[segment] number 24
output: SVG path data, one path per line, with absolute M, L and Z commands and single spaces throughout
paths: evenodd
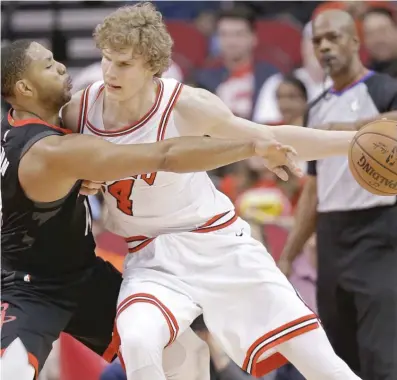
M 135 179 L 128 179 L 122 180 L 116 182 L 112 184 L 107 187 L 108 192 L 117 200 L 117 208 L 124 213 L 129 216 L 133 216 L 133 201 L 130 199 L 133 187 L 134 187 Z
M 118 181 L 112 184 L 107 187 L 107 191 L 117 200 L 117 208 L 125 214 L 133 217 L 133 201 L 129 198 L 131 198 L 132 191 L 136 180 L 144 180 L 149 186 L 153 185 L 156 178 L 157 173 L 152 173 L 148 175 L 140 175 L 135 178 L 131 179 L 127 179 Z

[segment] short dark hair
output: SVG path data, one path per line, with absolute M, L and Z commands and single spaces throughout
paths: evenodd
M 4 98 L 8 98 L 14 95 L 14 86 L 22 77 L 30 61 L 26 53 L 33 41 L 27 40 L 18 40 L 1 47 L 1 94 Z
M 253 31 L 255 30 L 255 26 L 256 18 L 254 12 L 249 8 L 243 5 L 238 5 L 228 9 L 224 9 L 219 12 L 217 16 L 217 22 L 218 22 L 224 19 L 234 19 L 246 21 L 249 26 L 249 28 Z
M 308 94 L 307 89 L 304 83 L 293 74 L 288 74 L 284 76 L 282 80 L 282 83 L 286 83 L 290 84 L 294 86 L 299 90 L 306 101 L 308 100 Z
M 397 25 L 395 13 L 391 10 L 387 8 L 381 7 L 373 7 L 368 10 L 365 13 L 362 18 L 364 19 L 368 16 L 375 14 L 386 16 L 388 18 L 392 21 L 394 25 Z

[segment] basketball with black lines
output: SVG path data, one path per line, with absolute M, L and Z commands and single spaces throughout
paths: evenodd
M 373 194 L 386 196 L 397 195 L 397 121 L 382 119 L 368 124 L 361 128 L 351 143 L 349 151 L 349 166 L 352 173 L 357 182 L 365 189 Z

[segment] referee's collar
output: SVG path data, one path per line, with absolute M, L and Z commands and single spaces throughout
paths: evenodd
M 373 71 L 369 71 L 369 72 L 359 79 L 355 81 L 351 84 L 343 89 L 339 91 L 338 91 L 333 88 L 330 89 L 329 92 L 331 94 L 339 96 L 343 94 L 347 91 L 359 84 L 365 81 L 373 75 L 374 75 L 375 72 Z

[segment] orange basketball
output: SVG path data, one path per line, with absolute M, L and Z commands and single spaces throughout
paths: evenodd
M 351 143 L 349 151 L 349 166 L 352 173 L 357 182 L 365 189 L 373 194 L 386 196 L 397 195 L 397 122 L 392 120 L 382 119 L 370 123 L 360 129 Z

